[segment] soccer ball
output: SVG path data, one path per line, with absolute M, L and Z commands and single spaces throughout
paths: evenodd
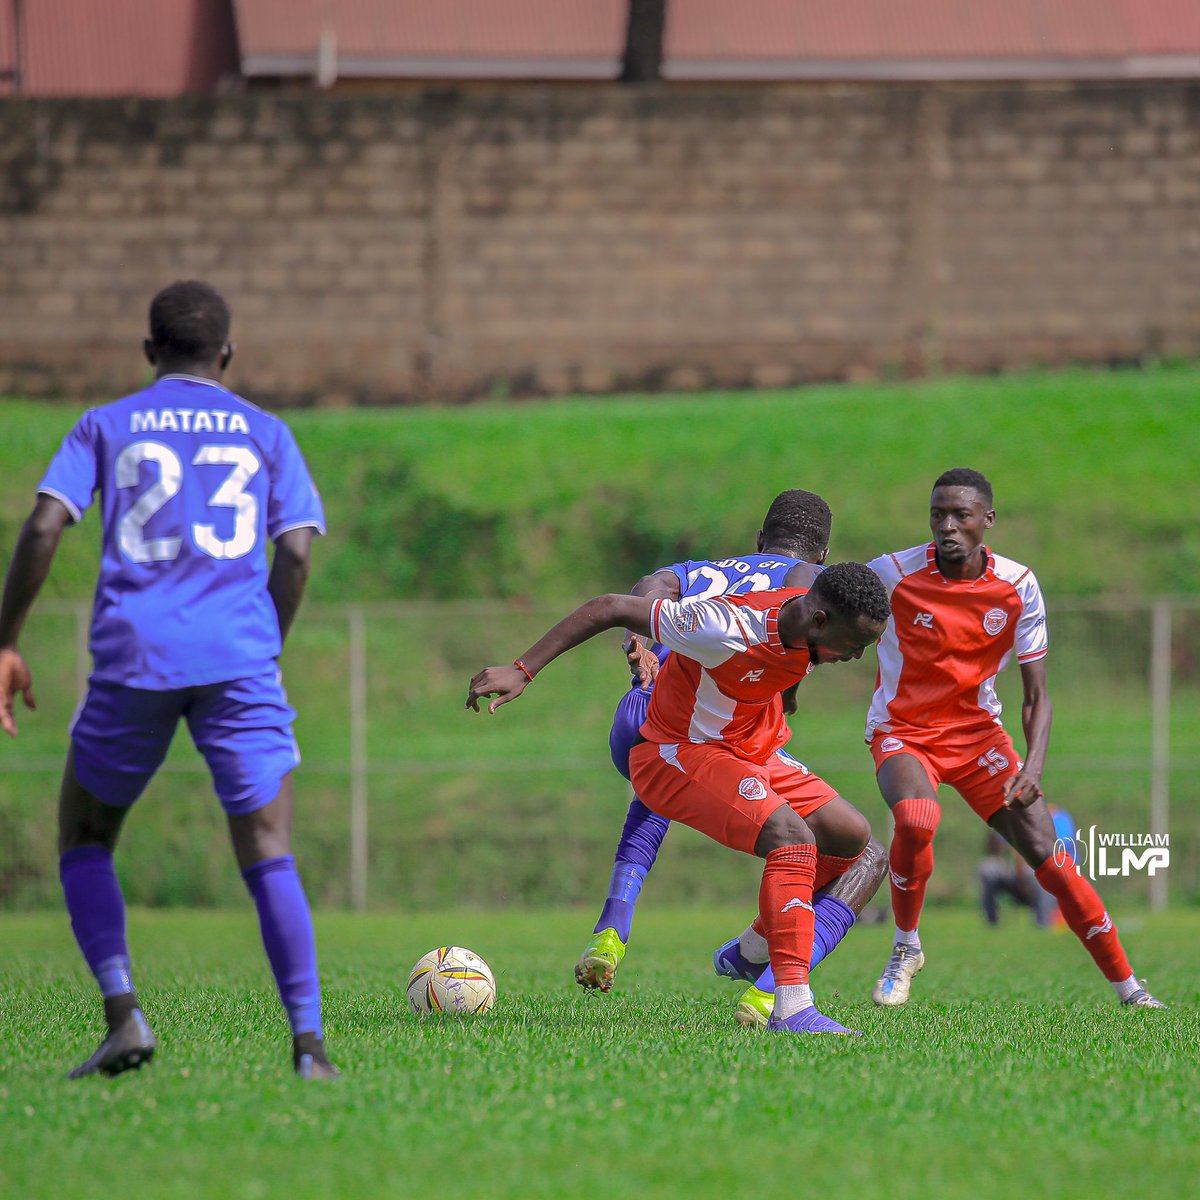
M 496 996 L 496 985 L 491 969 L 481 957 L 464 947 L 450 946 L 431 950 L 420 958 L 411 971 L 407 986 L 407 994 L 410 1010 L 419 1015 L 444 1012 L 459 1015 L 484 1013 L 493 1007 Z

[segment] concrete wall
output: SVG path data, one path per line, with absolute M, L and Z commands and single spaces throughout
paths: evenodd
M 230 297 L 240 349 L 230 381 L 246 394 L 279 403 L 412 401 L 492 394 L 786 384 L 808 380 L 1200 353 L 1200 85 L 1169 83 L 1111 85 L 702 87 L 642 90 L 604 86 L 420 91 L 389 96 L 255 95 L 170 101 L 0 101 L 0 391 L 107 398 L 141 379 L 137 355 L 150 294 L 176 277 L 206 277 Z

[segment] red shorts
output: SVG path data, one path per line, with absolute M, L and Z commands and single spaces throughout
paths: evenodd
M 630 753 L 631 781 L 639 799 L 654 812 L 695 829 L 731 848 L 752 854 L 764 823 L 777 809 L 786 804 L 803 818 L 839 795 L 837 791 L 784 751 L 777 751 L 763 766 L 740 759 L 720 744 L 690 743 L 668 745 L 646 742 L 635 746 Z
M 885 760 L 898 754 L 909 754 L 920 763 L 930 778 L 935 793 L 943 781 L 953 787 L 985 822 L 1003 807 L 1003 788 L 1005 781 L 1018 773 L 1022 765 L 1011 737 L 998 724 L 966 730 L 897 730 L 891 733 L 877 732 L 869 744 L 877 773 Z

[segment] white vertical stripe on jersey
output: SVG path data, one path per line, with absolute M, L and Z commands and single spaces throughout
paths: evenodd
M 737 702 L 722 692 L 707 670 L 701 669 L 689 730 L 689 740 L 693 742 L 707 742 L 720 740 L 725 729 L 734 716 Z
M 899 647 L 894 616 L 889 620 L 883 636 L 877 646 L 879 682 L 869 709 L 865 738 L 869 742 L 878 726 L 889 723 L 888 705 L 896 698 L 903 662 L 903 656 Z

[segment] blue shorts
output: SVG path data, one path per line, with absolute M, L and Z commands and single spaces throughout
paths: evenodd
M 634 685 L 622 696 L 615 711 L 609 739 L 611 756 L 614 766 L 626 779 L 630 781 L 629 753 L 631 749 L 639 740 L 639 730 L 645 720 L 653 689 Z
M 288 704 L 278 672 L 273 669 L 259 677 L 162 691 L 134 688 L 94 680 L 71 726 L 75 775 L 81 785 L 103 803 L 120 808 L 133 805 L 165 759 L 180 718 L 186 719 L 194 744 L 207 761 L 215 791 L 226 813 L 236 815 L 255 811 L 274 800 L 285 776 L 299 764 L 300 756 L 291 725 L 295 714 Z

